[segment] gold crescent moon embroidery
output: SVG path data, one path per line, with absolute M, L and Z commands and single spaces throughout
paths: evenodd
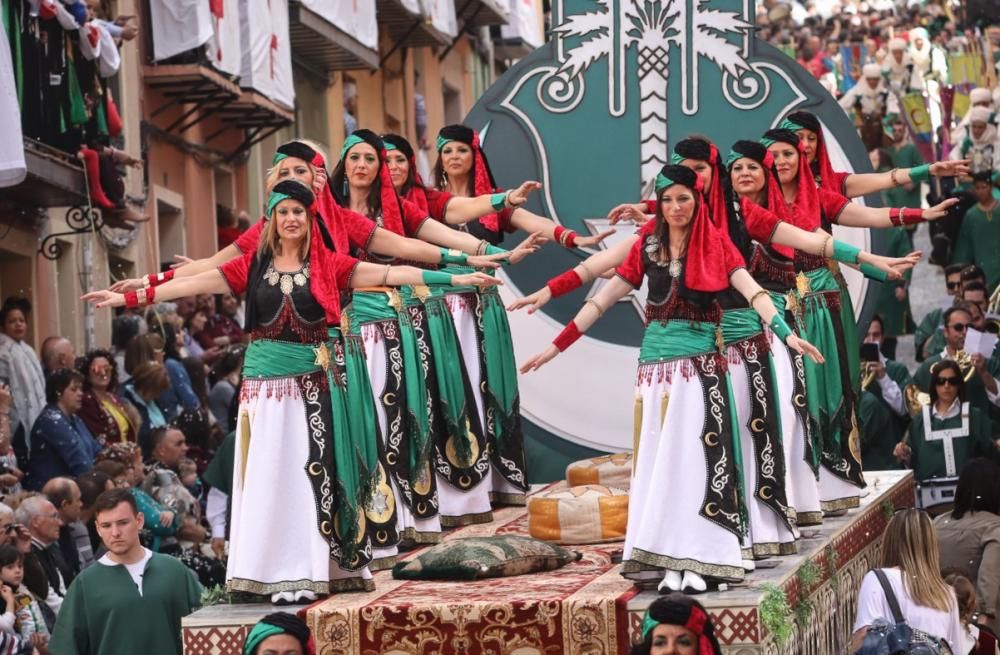
M 397 461 L 397 456 L 395 452 L 389 452 L 385 454 L 386 461 L 390 466 L 394 466 Z
M 396 394 L 393 392 L 388 392 L 383 395 L 382 400 L 383 400 L 383 404 L 388 406 L 392 406 L 396 404 Z
M 800 407 L 804 407 L 806 404 L 805 399 L 803 394 L 796 394 L 793 399 L 795 406 Z
M 309 465 L 308 471 L 311 476 L 317 476 L 321 473 L 322 465 L 318 462 L 314 462 Z
M 759 493 L 760 497 L 764 500 L 769 500 L 773 499 L 773 494 L 769 486 L 762 486 Z
M 320 527 L 322 534 L 326 535 L 330 535 L 332 531 L 331 526 L 329 521 L 323 521 Z
M 703 508 L 707 516 L 711 517 L 715 517 L 719 514 L 719 510 L 717 504 L 712 502 L 706 504 Z
M 766 427 L 766 423 L 762 420 L 764 419 L 756 418 L 751 420 L 751 430 L 754 432 L 764 432 Z M 759 423 L 760 427 L 757 427 Z
M 707 445 L 711 447 L 715 447 L 719 445 L 718 436 L 718 432 L 709 432 L 704 435 L 704 440 Z

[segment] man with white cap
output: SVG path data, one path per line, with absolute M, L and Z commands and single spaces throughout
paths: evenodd
M 972 174 L 983 172 L 1000 170 L 1000 145 L 996 126 L 989 122 L 993 112 L 988 108 L 981 105 L 971 108 L 968 115 L 969 123 L 949 155 L 953 159 L 970 159 L 970 170 Z
M 965 137 L 970 120 L 972 108 L 983 107 L 993 112 L 994 108 L 994 103 L 993 94 L 988 88 L 978 87 L 971 90 L 969 95 L 970 105 L 969 109 L 956 127 L 952 130 L 951 137 L 951 142 L 956 144 L 961 142 Z M 991 122 L 996 123 L 995 117 Z
M 891 38 L 888 44 L 889 53 L 884 62 L 882 71 L 886 79 L 888 89 L 890 93 L 889 112 L 898 112 L 895 94 L 904 95 L 912 91 L 923 91 L 925 87 L 924 79 L 920 71 L 914 64 L 907 53 L 907 44 L 902 38 Z
M 886 101 L 888 93 L 883 80 L 881 68 L 876 64 L 867 64 L 862 69 L 862 79 L 850 89 L 838 102 L 848 113 L 855 112 L 855 118 L 859 119 L 865 115 L 875 114 L 882 117 L 886 110 Z
M 928 97 L 928 107 L 932 126 L 936 131 L 943 123 L 943 111 L 940 100 L 940 84 L 948 80 L 948 71 L 945 53 L 941 48 L 931 42 L 927 29 L 923 27 L 916 27 L 909 30 L 910 47 L 908 53 L 916 71 L 920 73 L 925 83 Z

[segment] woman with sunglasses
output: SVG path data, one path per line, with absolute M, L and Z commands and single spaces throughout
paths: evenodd
M 992 458 L 997 452 L 992 440 L 989 420 L 984 413 L 973 407 L 964 399 L 965 383 L 959 365 L 953 360 L 945 359 L 935 363 L 931 370 L 930 404 L 924 406 L 911 425 L 908 440 L 897 445 L 895 453 L 899 458 L 910 463 L 919 482 L 935 478 L 956 477 L 968 460 L 978 457 Z

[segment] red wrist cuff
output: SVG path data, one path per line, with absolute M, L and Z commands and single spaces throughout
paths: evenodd
M 582 286 L 582 280 L 575 270 L 576 269 L 572 269 L 561 274 L 550 280 L 547 284 L 553 298 L 559 297 L 568 293 Z
M 572 248 L 576 247 L 575 241 L 577 234 L 573 231 L 557 225 L 554 230 L 554 236 L 557 242 L 564 247 L 568 248 Z
M 154 302 L 155 298 L 155 287 L 148 287 L 124 293 L 125 306 L 128 308 L 136 308 L 145 306 Z
M 151 287 L 155 287 L 172 279 L 175 274 L 175 269 L 169 269 L 169 270 L 155 274 L 149 274 L 147 277 L 147 286 Z
M 553 345 L 555 345 L 560 352 L 563 352 L 579 339 L 582 335 L 574 321 L 571 321 L 557 337 L 553 341 Z
M 900 210 L 902 219 L 902 225 L 912 225 L 924 222 L 923 214 L 923 210 L 918 208 L 905 208 Z

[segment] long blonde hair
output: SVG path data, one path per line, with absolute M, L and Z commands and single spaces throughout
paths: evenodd
M 912 600 L 918 605 L 942 611 L 949 611 L 956 603 L 954 591 L 944 580 L 940 573 L 940 560 L 938 540 L 931 521 L 926 513 L 917 509 L 909 508 L 893 514 L 883 534 L 881 568 L 899 567 L 904 588 Z
M 257 250 L 259 257 L 268 252 L 275 255 L 282 254 L 280 238 L 277 227 L 276 213 L 277 209 L 277 204 L 267 220 L 259 241 Z M 298 256 L 300 261 L 305 261 L 310 251 L 312 226 L 314 218 L 312 212 L 309 207 L 305 207 L 307 217 L 305 233 L 305 237 L 300 243 Z
M 265 179 L 265 189 L 269 192 L 278 182 L 282 181 L 279 177 L 281 162 L 278 163 L 267 169 Z M 324 161 L 328 160 L 325 152 L 316 142 L 306 139 L 299 138 L 292 141 L 302 143 L 311 148 L 322 156 Z M 309 168 L 314 180 L 319 169 L 307 160 L 306 164 Z M 309 189 L 313 189 L 312 184 Z

